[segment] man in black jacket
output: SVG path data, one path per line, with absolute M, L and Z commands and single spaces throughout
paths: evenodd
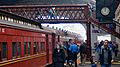
M 64 67 L 65 58 L 65 54 L 63 49 L 60 49 L 60 45 L 57 45 L 53 52 L 53 61 L 54 67 Z

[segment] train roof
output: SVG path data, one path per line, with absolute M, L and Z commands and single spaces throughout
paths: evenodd
M 48 27 L 42 26 L 44 30 L 46 30 L 52 33 L 55 33 L 57 35 L 69 37 L 74 37 L 75 38 L 79 35 L 81 34 L 79 34 L 68 31 L 55 29 Z
M 19 16 L 12 13 L 6 12 L 8 11 L 0 10 L 0 15 L 6 16 L 11 18 L 15 19 L 29 23 L 36 25 L 37 25 L 42 29 L 41 23 L 36 21 L 32 20 Z

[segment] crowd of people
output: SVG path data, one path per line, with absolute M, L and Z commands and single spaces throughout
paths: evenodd
M 77 59 L 78 59 L 77 55 L 80 54 L 81 65 L 85 65 L 85 63 L 87 55 L 87 48 L 88 50 L 86 42 L 82 42 L 80 43 L 82 44 L 78 45 L 75 43 L 74 42 L 72 39 L 69 39 L 69 41 L 64 43 L 60 42 L 57 42 L 55 47 L 56 47 L 53 52 L 53 67 L 64 67 L 65 62 L 67 64 L 69 64 L 69 60 L 70 62 L 72 59 L 73 63 L 74 61 L 75 67 L 77 67 Z M 110 40 L 110 42 L 107 40 L 103 41 L 102 41 L 99 43 L 96 42 L 94 45 L 95 45 L 95 58 L 92 57 L 92 56 L 89 58 L 91 62 L 91 66 L 93 67 L 97 67 L 98 66 L 96 65 L 100 63 L 101 67 L 111 67 L 111 61 L 114 60 L 115 57 L 117 57 L 118 50 L 118 46 L 115 42 L 111 42 Z M 95 64 L 95 60 L 97 63 L 97 64 Z M 114 52 L 114 57 L 113 55 Z
M 64 43 L 60 42 L 57 42 L 55 47 L 56 47 L 53 52 L 53 66 L 56 67 L 64 67 L 64 63 L 69 64 L 69 61 L 73 61 L 75 65 L 75 67 L 77 67 L 77 56 L 80 52 L 80 54 L 82 58 L 81 57 L 82 64 L 84 64 L 86 57 L 86 43 L 84 42 L 80 45 L 82 46 L 80 46 L 75 43 L 74 42 L 72 39 L 69 39 L 69 41 Z

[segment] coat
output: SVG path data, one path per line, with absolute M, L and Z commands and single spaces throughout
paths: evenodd
M 53 61 L 54 67 L 64 67 L 65 58 L 65 54 L 63 49 L 60 49 L 60 52 L 57 51 L 57 49 L 54 49 L 53 54 Z
M 100 50 L 100 63 L 101 65 L 104 64 L 104 46 L 102 46 Z M 110 63 L 111 65 L 112 55 L 112 50 L 109 46 L 108 49 L 108 61 L 107 59 L 109 65 Z

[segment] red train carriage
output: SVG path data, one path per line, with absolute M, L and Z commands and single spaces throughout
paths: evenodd
M 50 62 L 52 61 L 46 58 L 50 57 L 49 56 L 49 52 L 51 55 L 52 51 L 51 53 L 52 48 L 51 48 L 53 43 L 52 43 L 51 39 L 52 41 L 52 32 L 47 31 L 40 29 L 40 24 L 35 22 L 36 21 L 29 20 L 12 14 L 2 11 L 0 11 L 0 66 L 5 67 L 29 67 L 27 66 L 32 67 L 38 67 L 43 66 L 49 63 Z M 47 47 L 48 46 L 50 47 Z
M 0 10 L 0 66 L 5 67 L 43 67 L 48 64 L 51 64 L 52 62 L 52 51 L 54 47 L 55 43 L 56 42 L 60 42 L 58 41 L 65 40 L 61 38 L 67 35 L 64 35 L 64 31 L 60 31 L 53 29 L 43 27 L 43 29 L 41 29 L 41 24 L 31 20 L 21 17 L 5 12 Z M 66 38 L 67 38 L 71 37 L 74 38 L 74 34 L 73 36 L 71 32 L 71 34 L 68 34 Z

